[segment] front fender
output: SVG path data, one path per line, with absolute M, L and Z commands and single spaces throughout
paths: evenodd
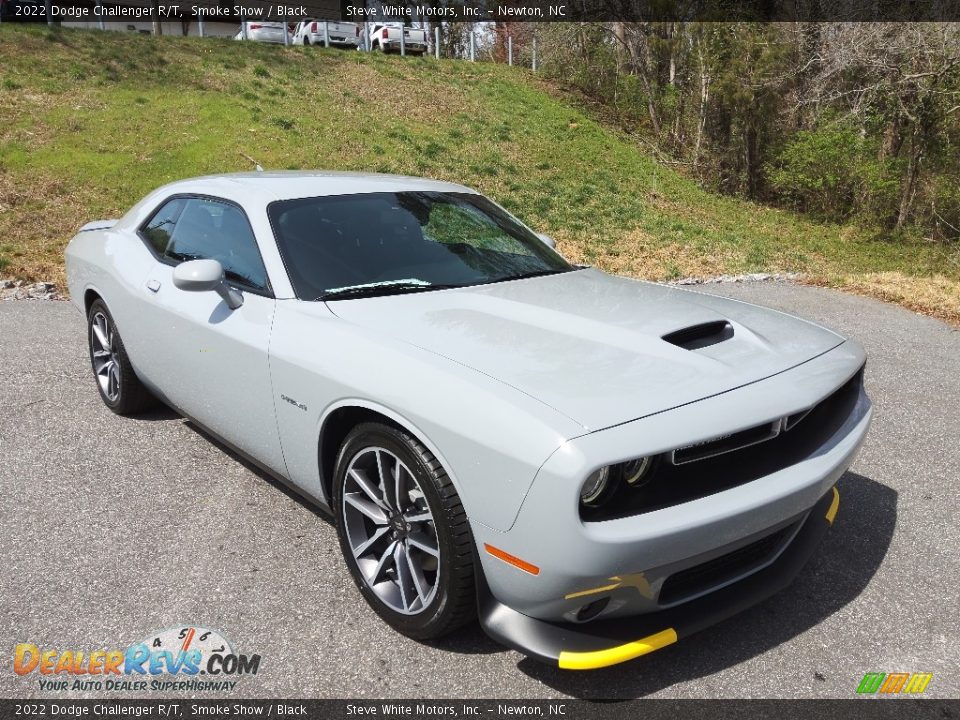
M 409 430 L 443 463 L 471 520 L 501 531 L 510 527 L 541 464 L 568 439 L 584 432 L 580 426 L 543 404 L 470 368 L 340 319 L 321 303 L 286 300 L 278 302 L 270 346 L 271 367 L 278 424 L 290 481 L 315 497 L 324 495 L 317 450 L 321 427 L 331 412 L 349 405 L 377 411 Z

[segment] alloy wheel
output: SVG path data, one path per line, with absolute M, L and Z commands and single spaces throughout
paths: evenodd
M 116 353 L 116 337 L 111 322 L 103 312 L 97 312 L 92 319 L 90 327 L 90 336 L 92 359 L 94 371 L 102 392 L 108 401 L 113 403 L 118 400 L 120 393 L 120 367 Z
M 404 462 L 390 451 L 379 447 L 367 447 L 352 458 L 345 476 L 342 498 L 342 511 L 347 541 L 363 580 L 382 602 L 396 612 L 408 615 L 418 614 L 428 607 L 436 595 L 439 583 L 440 553 L 435 521 L 419 482 Z

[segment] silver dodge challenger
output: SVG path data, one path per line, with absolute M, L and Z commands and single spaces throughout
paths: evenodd
M 656 650 L 771 596 L 794 579 L 838 513 L 837 480 L 853 462 L 873 414 L 863 383 L 863 347 L 813 323 L 750 304 L 611 275 L 567 262 L 544 234 L 540 236 L 491 200 L 463 186 L 417 178 L 319 172 L 254 172 L 183 180 L 151 192 L 120 219 L 88 223 L 68 244 L 65 263 L 71 297 L 86 318 L 93 376 L 104 404 L 118 414 L 138 413 L 161 401 L 334 515 L 343 556 L 360 594 L 388 625 L 417 640 L 436 638 L 476 618 L 494 640 L 568 670 L 607 667 Z

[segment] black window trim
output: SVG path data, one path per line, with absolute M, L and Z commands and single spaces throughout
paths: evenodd
M 149 240 L 144 231 L 157 214 L 171 201 L 179 199 L 192 199 L 213 201 L 232 206 L 238 209 L 246 222 L 254 242 L 257 253 L 263 267 L 267 284 L 266 288 L 259 288 L 234 280 L 227 279 L 227 284 L 249 293 L 275 300 L 269 273 L 260 250 L 258 238 L 243 207 L 237 202 L 218 196 L 194 193 L 175 193 L 167 197 L 158 203 L 137 230 L 138 236 L 157 261 L 175 268 L 179 263 L 163 255 L 158 254 L 155 248 Z M 181 219 L 178 215 L 177 222 Z

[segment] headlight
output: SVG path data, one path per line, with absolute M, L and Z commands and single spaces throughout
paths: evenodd
M 606 466 L 595 471 L 587 477 L 582 486 L 580 495 L 582 503 L 587 506 L 596 506 L 605 495 L 607 490 L 610 485 L 610 468 Z
M 646 483 L 649 478 L 651 468 L 653 463 L 651 457 L 641 457 L 620 464 L 620 469 L 623 479 L 629 487 L 638 487 Z

